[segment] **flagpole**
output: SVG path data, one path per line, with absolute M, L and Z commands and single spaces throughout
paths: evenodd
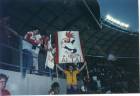
M 81 44 L 81 49 L 83 54 L 84 60 L 84 64 L 86 62 L 85 57 L 85 53 L 84 55 L 85 50 L 83 50 L 83 46 L 82 45 L 84 44 Z M 86 63 L 86 67 L 85 65 L 87 71 L 87 75 L 89 78 L 89 73 L 88 68 Z M 81 38 L 80 41 L 81 43 Z
M 59 76 L 57 66 L 56 68 L 56 72 L 57 80 L 58 82 L 58 78 Z
M 89 79 L 89 73 L 87 63 L 86 65 L 87 75 Z

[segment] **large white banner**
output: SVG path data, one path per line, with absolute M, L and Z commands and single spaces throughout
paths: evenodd
M 79 32 L 77 31 L 59 31 L 58 33 L 57 31 L 56 40 L 57 38 L 56 43 L 56 51 L 55 62 L 58 63 L 73 63 L 84 62 L 83 54 L 82 51 L 80 41 Z

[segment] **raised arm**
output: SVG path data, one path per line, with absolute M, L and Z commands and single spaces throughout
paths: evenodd
M 56 66 L 60 71 L 64 72 L 64 70 L 65 69 L 61 68 L 57 63 Z
M 81 72 L 87 64 L 86 60 L 84 63 L 84 65 L 78 70 Z

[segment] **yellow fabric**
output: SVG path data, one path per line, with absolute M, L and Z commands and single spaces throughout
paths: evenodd
M 79 72 L 79 70 L 75 70 L 71 72 L 67 70 L 64 71 L 64 72 L 66 76 L 67 84 L 70 85 L 77 85 L 77 75 Z

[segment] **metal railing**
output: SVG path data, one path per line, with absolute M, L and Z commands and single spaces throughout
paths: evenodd
M 15 71 L 20 71 L 22 73 L 24 69 L 26 69 L 25 65 L 24 67 L 23 64 L 23 54 L 29 55 L 31 54 L 23 52 L 23 48 L 22 41 L 26 42 L 26 43 L 30 44 L 30 43 L 26 41 L 23 37 L 23 36 L 20 35 L 15 31 L 11 28 L 7 26 L 2 26 L 5 30 L 6 31 L 11 33 L 17 37 L 19 41 L 20 41 L 18 45 L 20 47 L 18 48 L 13 47 L 15 46 L 11 46 L 8 44 L 0 42 L 0 51 L 4 51 L 5 52 L 1 52 L 0 55 L 1 56 L 0 59 L 0 68 L 3 69 Z M 33 75 L 35 71 L 36 73 L 34 74 L 45 75 L 50 75 L 50 74 L 54 76 L 55 74 L 56 76 L 56 74 L 55 70 L 50 71 L 51 69 L 49 71 L 49 67 L 47 71 L 47 68 L 44 72 L 44 70 L 40 70 L 32 69 L 31 75 L 32 73 Z M 17 57 L 18 58 L 14 57 L 10 57 L 11 59 L 11 61 L 10 61 L 7 59 L 6 59 L 8 56 L 7 52 L 8 53 L 11 55 L 9 56 L 16 55 Z M 35 56 L 33 56 L 33 58 L 38 58 Z M 17 64 L 16 64 L 12 62 L 17 62 Z M 4 58 L 3 56 L 4 54 Z M 15 42 L 16 44 L 16 41 Z

